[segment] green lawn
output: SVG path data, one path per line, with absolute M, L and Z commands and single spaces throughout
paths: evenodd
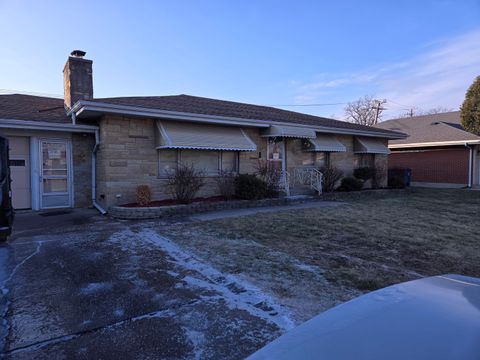
M 242 274 L 267 286 L 274 295 L 299 299 L 293 291 L 311 292 L 307 296 L 325 296 L 326 290 L 333 293 L 319 309 L 323 309 L 360 293 L 418 277 L 449 273 L 455 273 L 480 277 L 480 191 L 411 189 L 400 195 L 394 194 L 381 198 L 374 198 L 367 195 L 342 206 L 337 207 L 263 213 L 256 215 L 197 223 L 176 224 L 162 229 L 164 233 L 213 263 L 225 271 Z M 299 283 L 303 283 L 300 290 L 291 290 Z

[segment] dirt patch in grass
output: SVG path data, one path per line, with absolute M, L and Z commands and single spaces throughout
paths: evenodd
M 315 311 L 322 310 L 360 293 L 418 277 L 449 273 L 455 273 L 480 277 L 480 192 L 463 190 L 441 190 L 416 189 L 405 192 L 404 196 L 388 196 L 374 199 L 366 196 L 346 205 L 338 207 L 285 211 L 197 223 L 178 224 L 158 229 L 207 258 L 225 271 L 242 274 L 261 283 L 277 296 L 287 299 L 286 303 L 298 309 L 303 305 L 309 308 L 298 316 L 304 318 Z M 311 305 L 319 300 L 320 306 Z M 305 299 L 309 299 L 309 307 L 305 303 Z

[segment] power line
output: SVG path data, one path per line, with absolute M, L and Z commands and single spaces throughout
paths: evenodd
M 48 97 L 63 98 L 63 94 L 55 94 L 49 93 L 33 92 L 23 91 L 8 89 L 0 89 L 0 94 L 15 94 L 30 95 L 37 96 Z
M 271 104 L 266 106 L 270 106 L 287 107 L 296 107 L 323 106 L 328 106 L 341 105 L 348 104 L 348 102 L 340 102 L 338 103 L 321 103 L 301 104 Z

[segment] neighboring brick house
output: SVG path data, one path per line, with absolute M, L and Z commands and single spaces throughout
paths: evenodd
M 404 134 L 275 108 L 184 95 L 170 96 L 99 98 L 93 98 L 92 61 L 83 58 L 84 52 L 74 50 L 64 66 L 64 99 L 15 94 L 0 96 L 0 133 L 10 138 L 14 206 L 18 208 L 42 209 L 93 205 L 102 210 L 116 204 L 134 202 L 137 185 L 147 184 L 151 187 L 154 199 L 170 198 L 166 185 L 165 173 L 182 163 L 191 163 L 205 173 L 206 183 L 199 196 L 208 196 L 217 194 L 214 179 L 220 170 L 253 174 L 260 160 L 270 161 L 282 171 L 286 193 L 295 174 L 329 163 L 342 169 L 346 175 L 351 175 L 355 166 L 370 165 L 386 169 L 388 139 L 400 139 Z
M 460 111 L 451 112 L 390 120 L 381 123 L 376 126 L 381 129 L 404 132 L 408 137 L 389 142 L 389 148 L 392 152 L 389 156 L 389 168 L 412 168 L 412 186 L 442 187 L 473 187 L 478 186 L 480 179 L 480 137 L 467 131 L 461 126 Z

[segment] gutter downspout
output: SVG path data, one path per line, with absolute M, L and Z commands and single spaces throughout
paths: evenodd
M 96 153 L 98 149 L 100 143 L 99 140 L 99 129 L 95 130 L 95 144 L 92 153 L 92 204 L 102 215 L 106 215 L 107 211 L 97 203 L 96 198 Z
M 472 188 L 472 182 L 473 158 L 473 148 L 466 143 L 465 144 L 465 148 L 466 146 L 469 150 L 469 156 L 468 175 L 468 188 Z

